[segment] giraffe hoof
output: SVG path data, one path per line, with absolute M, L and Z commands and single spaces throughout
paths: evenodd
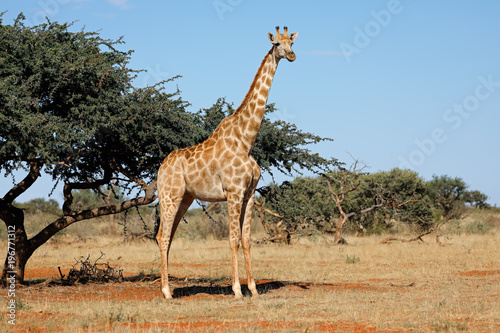
M 234 298 L 236 300 L 242 301 L 243 299 L 243 295 L 241 294 L 236 294 Z
M 172 298 L 172 295 L 169 290 L 166 291 L 162 290 L 162 294 L 164 299 L 169 300 L 173 299 Z

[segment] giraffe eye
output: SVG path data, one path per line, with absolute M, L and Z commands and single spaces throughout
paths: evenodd
M 280 43 L 278 42 L 273 45 L 277 46 L 275 47 L 280 46 Z

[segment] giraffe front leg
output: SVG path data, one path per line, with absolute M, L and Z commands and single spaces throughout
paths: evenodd
M 178 224 L 176 217 L 178 214 L 180 202 L 168 202 L 165 200 L 159 202 L 161 207 L 160 224 L 159 229 L 156 237 L 160 251 L 161 263 L 161 289 L 163 296 L 167 299 L 172 299 L 172 295 L 169 287 L 168 274 L 168 258 L 172 240 L 174 234 Z
M 253 208 L 254 200 L 254 193 L 248 201 L 245 206 L 245 210 L 244 219 L 241 226 L 242 234 L 241 240 L 245 261 L 246 270 L 248 282 L 248 287 L 252 294 L 254 298 L 258 296 L 258 292 L 256 288 L 256 284 L 253 276 L 251 264 L 251 257 L 250 253 L 251 241 L 251 217 Z
M 165 299 L 171 299 L 172 295 L 170 291 L 168 279 L 168 258 L 169 246 L 168 241 L 165 241 L 165 238 L 160 236 L 160 230 L 157 236 L 158 245 L 160 249 L 161 267 L 161 291 Z
M 170 205 L 161 205 L 161 220 L 157 235 L 156 237 L 160 252 L 161 268 L 161 291 L 165 299 L 172 299 L 172 295 L 170 291 L 168 279 L 168 258 L 170 246 L 170 237 L 174 221 L 173 216 L 175 215 L 169 212 L 174 208 Z
M 172 294 L 169 287 L 168 276 L 168 267 L 167 269 L 168 262 L 168 255 L 163 255 L 165 254 L 161 253 L 161 260 L 162 264 L 161 273 L 161 291 L 165 299 L 172 299 Z
M 241 287 L 239 279 L 238 266 L 238 258 L 237 258 L 240 240 L 240 222 L 242 203 L 238 198 L 234 198 L 228 197 L 227 203 L 228 201 L 229 225 L 229 237 L 232 260 L 232 289 L 235 295 L 235 299 L 242 299 L 243 295 L 241 291 Z

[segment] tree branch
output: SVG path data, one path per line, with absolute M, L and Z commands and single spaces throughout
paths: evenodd
M 413 238 L 409 239 L 404 239 L 396 237 L 388 237 L 381 241 L 380 243 L 383 244 L 387 244 L 392 241 L 409 242 L 411 242 L 419 240 L 422 242 L 424 242 L 422 238 L 422 237 L 427 235 L 437 230 L 435 229 L 437 228 L 430 228 L 430 229 Z
M 73 200 L 72 190 L 77 189 L 96 189 L 103 185 L 104 185 L 110 182 L 112 174 L 110 169 L 106 169 L 104 173 L 103 179 L 98 180 L 94 182 L 82 183 L 65 183 L 63 190 L 64 199 L 63 208 L 63 215 L 70 215 L 72 211 L 71 207 Z
M 365 213 L 384 206 L 384 204 L 376 204 L 367 208 L 359 210 L 355 212 L 352 212 L 346 215 L 347 218 Z
M 30 170 L 28 174 L 21 182 L 17 184 L 4 196 L 3 200 L 8 203 L 12 203 L 16 198 L 27 190 L 40 176 L 40 172 L 41 162 L 30 162 Z
M 76 222 L 102 216 L 113 214 L 120 213 L 134 207 L 151 203 L 157 198 L 156 193 L 156 179 L 144 189 L 145 193 L 143 197 L 129 199 L 114 205 L 102 206 L 97 208 L 76 212 L 70 212 L 47 226 L 35 236 L 30 241 L 34 249 L 36 249 L 47 241 L 59 231 Z
M 256 200 L 254 200 L 254 205 L 259 211 L 262 210 L 262 211 L 271 215 L 275 217 L 283 219 L 284 217 L 266 208 L 263 208 L 263 204 L 259 202 Z
M 127 171 L 122 168 L 117 164 L 116 164 L 115 161 L 111 162 L 111 167 L 113 168 L 124 175 L 132 181 L 139 185 L 140 186 L 144 189 L 148 186 L 147 183 L 143 180 L 134 176 Z

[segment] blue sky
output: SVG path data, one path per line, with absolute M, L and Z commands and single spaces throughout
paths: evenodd
M 310 148 L 327 157 L 333 156 L 349 164 L 352 160 L 351 155 L 367 164 L 372 172 L 400 167 L 413 169 L 426 179 L 431 179 L 433 174 L 460 177 L 472 188 L 489 195 L 491 204 L 500 204 L 499 150 L 500 136 L 500 44 L 497 36 L 500 29 L 500 1 L 426 1 L 422 0 L 346 1 L 307 1 L 208 0 L 174 1 L 105 0 L 9 0 L 1 2 L 0 11 L 9 10 L 4 16 L 4 24 L 10 24 L 21 10 L 31 24 L 41 23 L 46 15 L 50 20 L 62 22 L 75 21 L 74 29 L 100 30 L 103 37 L 114 39 L 124 36 L 124 49 L 135 49 L 130 66 L 137 69 L 148 69 L 135 81 L 138 87 L 177 75 L 183 75 L 171 87 L 178 86 L 184 99 L 192 103 L 191 111 L 210 106 L 221 96 L 238 106 L 248 89 L 262 59 L 271 46 L 267 38 L 267 31 L 274 32 L 275 25 L 286 26 L 300 34 L 293 46 L 298 58 L 294 63 L 280 62 L 268 101 L 275 103 L 279 111 L 270 118 L 294 122 L 300 129 L 335 139 Z M 46 175 L 43 182 L 20 197 L 20 201 L 46 196 L 52 186 Z M 13 183 L 10 178 L 0 177 L 1 188 L 5 189 Z M 61 195 L 57 193 L 52 197 L 61 201 Z

